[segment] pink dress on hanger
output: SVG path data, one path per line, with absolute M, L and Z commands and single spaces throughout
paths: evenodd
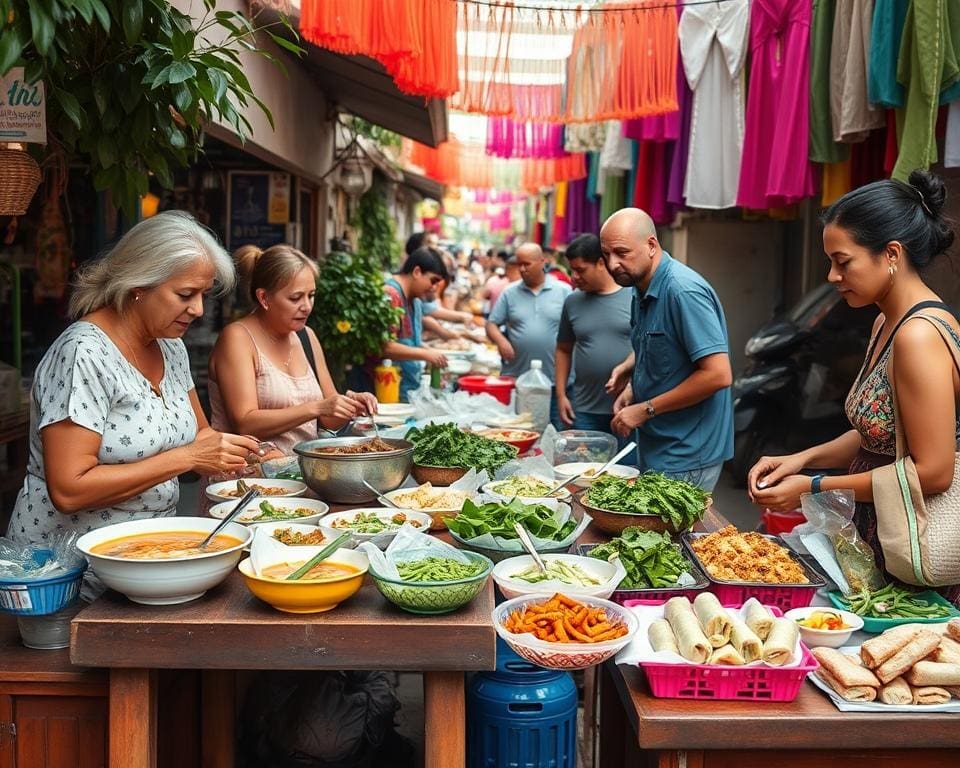
M 746 113 L 746 126 L 737 202 L 740 206 L 757 209 L 787 206 L 815 193 L 814 176 L 808 153 L 809 127 L 810 35 L 812 3 L 793 0 L 753 0 L 750 21 L 751 68 Z

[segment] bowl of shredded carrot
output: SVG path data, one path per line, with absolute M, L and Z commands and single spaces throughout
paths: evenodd
M 492 615 L 493 624 L 499 636 L 520 656 L 530 662 L 546 668 L 571 670 L 585 668 L 599 664 L 611 658 L 631 641 L 638 628 L 638 622 L 631 610 L 609 600 L 580 596 L 575 599 L 561 593 L 550 595 L 527 595 L 505 601 L 496 607 Z

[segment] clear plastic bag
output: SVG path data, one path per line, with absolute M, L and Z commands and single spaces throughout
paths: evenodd
M 11 579 L 21 579 L 26 581 L 54 576 L 74 570 L 83 564 L 84 558 L 75 545 L 80 534 L 71 530 L 61 530 L 50 534 L 47 540 L 41 543 L 21 543 L 8 538 L 0 538 L 0 577 Z
M 472 561 L 461 550 L 433 536 L 418 531 L 409 525 L 403 525 L 386 550 L 382 552 L 372 542 L 364 542 L 358 545 L 358 549 L 366 552 L 376 572 L 391 579 L 401 579 L 396 567 L 397 563 L 421 560 L 430 557 L 448 558 L 469 565 Z

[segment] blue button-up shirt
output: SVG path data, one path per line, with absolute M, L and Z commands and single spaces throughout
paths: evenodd
M 698 360 L 712 354 L 730 352 L 723 308 L 714 290 L 701 275 L 664 253 L 645 295 L 634 290 L 631 325 L 631 343 L 636 356 L 632 385 L 635 403 L 642 403 L 676 387 L 694 372 Z M 733 429 L 731 392 L 728 386 L 695 405 L 680 410 L 655 415 L 639 430 L 638 453 L 640 470 L 651 469 L 670 472 L 685 472 L 715 465 L 733 456 Z

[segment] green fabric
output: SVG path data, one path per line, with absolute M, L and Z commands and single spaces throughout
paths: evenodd
M 870 103 L 890 107 L 902 107 L 904 103 L 904 88 L 897 80 L 897 67 L 905 19 L 909 4 L 909 0 L 876 0 L 875 4 L 871 36 L 868 67 L 868 99 Z
M 849 157 L 849 146 L 833 141 L 830 102 L 830 68 L 833 26 L 836 4 L 836 0 L 815 0 L 813 8 L 813 16 L 810 40 L 811 49 L 809 157 L 811 161 L 821 163 L 832 163 L 844 161 Z
M 915 168 L 926 169 L 938 159 L 935 131 L 941 93 L 953 86 L 960 76 L 960 66 L 954 41 L 960 46 L 960 3 L 950 3 L 946 0 L 926 0 L 910 4 L 905 21 L 898 65 L 898 81 L 906 87 L 906 106 L 897 114 L 900 137 L 899 156 L 891 176 L 904 182 Z
M 625 193 L 626 175 L 620 175 L 606 174 L 603 192 L 601 200 L 600 221 L 604 221 L 615 212 L 624 207 L 625 203 Z

